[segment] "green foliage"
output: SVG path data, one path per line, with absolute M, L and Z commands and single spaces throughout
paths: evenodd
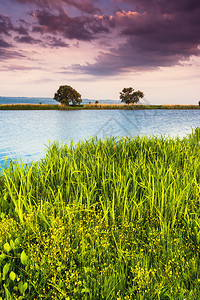
M 23 250 L 20 256 L 21 263 L 24 265 L 27 265 L 28 263 L 28 258 L 24 250 Z
M 81 96 L 76 90 L 69 86 L 65 85 L 61 86 L 60 86 L 56 93 L 55 92 L 54 99 L 62 104 L 67 105 L 71 104 L 69 103 L 71 102 L 73 106 L 78 105 L 76 104 L 80 105 L 81 101 L 82 103 Z
M 29 269 L 28 262 L 28 257 L 26 257 L 26 268 L 24 263 L 22 260 L 22 256 L 24 260 L 24 249 L 21 253 L 21 247 L 18 237 L 14 240 L 16 241 L 10 240 L 10 242 L 6 242 L 3 246 L 5 253 L 3 252 L 0 256 L 0 299 L 10 299 L 8 300 L 15 299 L 22 300 L 26 296 L 26 292 L 28 288 L 27 277 L 27 273 Z M 21 257 L 21 264 L 20 261 L 20 255 Z
M 200 166 L 199 155 L 200 128 L 196 128 L 192 134 L 183 139 L 150 138 L 144 137 L 100 140 L 96 139 L 60 147 L 57 143 L 49 144 L 45 158 L 38 162 L 28 165 L 16 163 L 10 163 L 3 172 L 0 185 L 0 299 L 64 299 L 139 299 L 195 299 L 200 293 L 200 265 L 199 261 L 200 245 L 200 202 Z
M 138 91 L 134 91 L 134 89 L 130 87 L 128 88 L 124 88 L 121 93 L 120 91 L 120 96 L 121 102 L 125 102 L 127 104 L 134 103 L 132 104 L 137 103 L 138 103 L 140 99 L 144 97 L 144 93 L 139 90 Z

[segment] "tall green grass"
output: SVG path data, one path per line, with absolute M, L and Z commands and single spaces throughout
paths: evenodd
M 49 144 L 45 158 L 34 164 L 12 163 L 6 166 L 0 178 L 0 245 L 2 253 L 0 257 L 0 298 L 5 299 L 177 299 L 199 299 L 200 291 L 200 264 L 199 260 L 200 246 L 200 196 L 200 129 L 197 128 L 192 134 L 182 140 L 178 138 L 174 139 L 150 137 L 125 138 L 121 139 L 111 138 L 103 141 L 96 138 L 68 146 L 55 143 Z

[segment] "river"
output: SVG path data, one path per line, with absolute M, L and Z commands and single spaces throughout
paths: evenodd
M 35 161 L 45 156 L 45 149 L 49 142 L 57 141 L 61 143 L 65 142 L 68 143 L 73 139 L 75 143 L 79 140 L 89 139 L 94 136 L 101 138 L 112 136 L 118 137 L 119 136 L 153 135 L 158 136 L 163 135 L 167 137 L 183 137 L 192 132 L 192 128 L 200 126 L 200 110 L 108 110 L 101 110 L 53 111 L 44 110 L 38 111 L 10 111 L 0 111 L 0 166 L 4 165 L 4 158 L 15 160 L 21 158 L 24 162 Z

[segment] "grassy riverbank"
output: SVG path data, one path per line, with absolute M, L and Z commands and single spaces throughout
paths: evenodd
M 38 162 L 30 165 L 12 164 L 6 167 L 0 178 L 0 296 L 4 299 L 118 299 L 180 299 L 195 300 L 200 293 L 200 218 L 200 130 L 196 129 L 194 133 L 182 140 L 178 139 L 150 138 L 142 137 L 132 138 L 100 140 L 94 139 L 89 142 L 81 142 L 76 145 L 60 147 L 56 144 L 50 144 L 45 158 Z
M 73 106 L 67 106 L 55 104 L 56 105 L 50 104 L 3 104 L 1 105 L 0 106 L 0 110 L 101 110 L 105 109 L 130 110 L 136 110 L 163 109 L 200 109 L 200 106 L 196 105 L 128 105 L 106 104 L 88 104 Z

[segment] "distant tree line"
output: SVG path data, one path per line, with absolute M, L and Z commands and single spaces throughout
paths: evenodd
M 75 89 L 70 86 L 66 85 L 61 85 L 55 94 L 53 99 L 59 102 L 64 105 L 70 105 L 70 103 L 74 106 L 79 105 L 82 101 L 81 96 Z M 142 99 L 144 97 L 144 93 L 139 90 L 137 91 L 133 91 L 135 90 L 131 87 L 127 88 L 124 88 L 121 93 L 120 91 L 120 96 L 121 102 L 123 102 L 129 105 L 130 104 L 138 103 L 140 99 Z M 100 102 L 96 101 L 95 100 L 95 104 L 97 104 Z M 199 104 L 200 106 L 200 101 Z

